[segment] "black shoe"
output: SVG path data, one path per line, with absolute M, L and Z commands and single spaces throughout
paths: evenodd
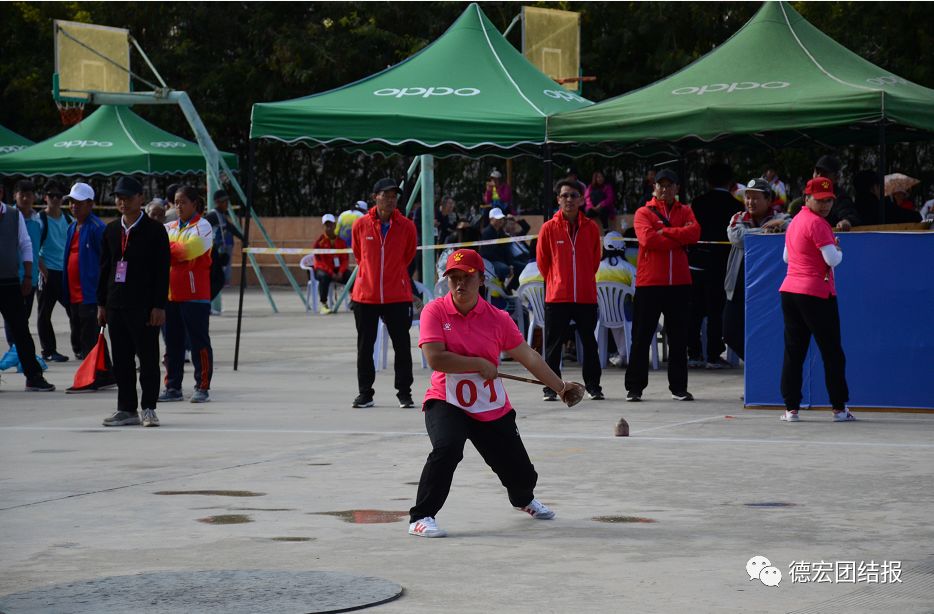
M 55 386 L 46 381 L 42 375 L 39 375 L 33 378 L 27 379 L 25 389 L 26 391 L 41 392 L 50 392 L 56 390 Z
M 547 389 L 543 394 L 543 401 L 550 402 L 558 401 L 558 397 L 557 393 L 550 389 Z
M 679 401 L 693 401 L 694 399 L 693 395 L 689 391 L 684 391 L 680 393 L 672 393 L 672 399 Z
M 640 402 L 642 399 L 642 392 L 631 391 L 627 393 L 627 399 L 626 397 L 627 402 Z
M 42 356 L 44 360 L 55 362 L 68 362 L 69 358 L 57 352 L 53 352 L 49 353 L 43 352 Z
M 588 391 L 589 399 L 592 400 L 597 400 L 597 401 L 606 399 L 605 397 L 600 389 L 596 389 Z
M 358 408 L 365 408 L 374 406 L 374 402 L 372 394 L 368 394 L 360 393 L 354 400 L 351 407 Z
M 75 352 L 75 358 L 78 360 L 83 360 L 86 356 L 86 354 L 82 352 Z
M 396 395 L 399 401 L 400 408 L 412 408 L 415 406 L 414 402 L 410 393 Z

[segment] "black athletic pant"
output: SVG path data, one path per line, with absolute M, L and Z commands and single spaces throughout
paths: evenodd
M 71 331 L 71 344 L 75 355 L 86 356 L 96 345 L 99 333 L 99 327 L 97 319 L 98 304 L 87 304 L 71 303 L 68 308 L 68 312 Z
M 67 304 L 62 298 L 63 282 L 63 272 L 49 269 L 47 277 L 42 282 L 42 286 L 37 295 L 38 307 L 37 328 L 43 356 L 47 356 L 57 351 L 57 345 L 54 330 L 51 321 L 51 314 L 56 304 L 60 304 L 67 309 Z
M 21 287 L 17 282 L 16 289 L 16 296 L 18 296 L 21 303 L 26 321 L 26 329 L 28 333 L 28 322 L 31 317 L 36 291 L 34 286 L 29 295 L 23 296 L 21 292 Z M 14 332 L 10 324 L 5 319 L 4 324 L 6 339 L 7 343 L 12 346 L 15 342 L 14 337 Z M 33 349 L 35 345 L 33 341 Z
M 812 334 L 816 342 L 824 365 L 826 385 L 832 407 L 836 410 L 843 410 L 849 398 L 845 372 L 845 356 L 842 348 L 838 304 L 835 296 L 824 299 L 809 295 L 781 292 L 781 302 L 784 319 L 784 331 L 785 349 L 781 380 L 781 391 L 787 410 L 799 409 L 802 397 L 802 373 Z
M 664 323 L 669 345 L 668 375 L 669 389 L 674 393 L 681 393 L 687 391 L 688 376 L 686 343 L 689 317 L 689 306 L 691 286 L 687 285 L 677 286 L 644 286 L 636 288 L 633 307 L 632 345 L 625 377 L 625 386 L 627 391 L 640 393 L 648 386 L 649 355 L 650 343 L 654 343 L 660 314 L 664 314 Z
M 692 270 L 691 315 L 688 346 L 688 355 L 692 359 L 714 363 L 720 358 L 725 349 L 723 341 L 723 314 L 726 298 L 724 287 L 725 271 L 715 267 L 702 270 Z M 707 343 L 706 356 L 703 355 L 702 336 L 703 319 L 706 318 Z
M 358 389 L 360 394 L 374 395 L 375 368 L 373 353 L 377 335 L 379 318 L 383 319 L 393 346 L 394 356 L 395 387 L 399 395 L 410 395 L 413 382 L 411 350 L 409 332 L 412 322 L 412 302 L 377 304 L 360 303 L 355 302 L 353 308 L 357 333 L 357 361 Z
M 322 306 L 327 306 L 328 302 L 328 295 L 330 288 L 330 284 L 334 281 L 331 274 L 327 271 L 319 269 L 315 269 L 314 274 L 318 284 L 318 289 L 319 301 Z M 340 276 L 336 283 L 345 284 L 349 281 L 351 273 L 348 269 Z
M 449 493 L 456 467 L 462 459 L 465 442 L 469 439 L 485 461 L 494 471 L 507 491 L 510 503 L 515 507 L 524 507 L 532 501 L 538 476 L 523 444 L 516 425 L 516 415 L 514 410 L 496 420 L 484 422 L 472 418 L 459 408 L 440 400 L 428 400 L 424 408 L 426 427 L 432 446 L 420 478 L 415 505 L 410 510 L 410 523 L 426 517 L 435 517 L 442 507 Z
M 160 380 L 159 347 L 159 327 L 149 326 L 150 309 L 141 308 L 118 309 L 108 308 L 107 313 L 108 328 L 113 359 L 113 371 L 118 387 L 117 410 L 133 413 L 139 409 L 155 409 L 159 392 Z M 141 397 L 137 396 L 136 379 L 136 361 L 138 357 L 139 363 L 139 382 L 141 390 Z
M 561 368 L 562 345 L 567 338 L 571 319 L 575 322 L 580 336 L 583 356 L 582 375 L 586 389 L 591 392 L 600 391 L 601 370 L 596 338 L 594 333 L 598 318 L 598 304 L 566 303 L 545 303 L 545 359 L 550 368 L 560 377 Z M 551 389 L 545 387 L 546 392 Z
M 16 283 L 0 284 L 0 315 L 2 315 L 10 344 L 15 344 L 23 371 L 28 381 L 41 375 L 41 368 L 35 357 L 35 345 L 28 328 L 28 320 L 20 285 L 17 279 Z
M 165 344 L 165 389 L 182 390 L 184 375 L 185 350 L 190 348 L 196 389 L 209 391 L 214 370 L 213 351 L 211 343 L 209 327 L 210 317 L 210 303 L 196 301 L 184 302 L 169 301 L 166 307 Z

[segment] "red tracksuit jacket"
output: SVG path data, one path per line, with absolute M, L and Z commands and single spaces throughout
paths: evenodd
M 675 200 L 669 211 L 663 203 L 654 198 L 637 210 L 634 217 L 634 225 L 639 244 L 636 286 L 661 286 L 690 285 L 692 281 L 685 247 L 697 243 L 701 230 L 691 208 Z M 653 209 L 669 219 L 671 227 L 666 227 Z M 658 234 L 658 229 L 662 229 L 662 235 Z
M 394 211 L 390 221 L 390 226 L 384 238 L 381 233 L 381 223 L 375 206 L 368 213 L 354 222 L 352 229 L 352 249 L 358 264 L 358 271 L 353 285 L 352 300 L 359 303 L 378 304 L 412 302 L 411 284 L 407 269 L 415 256 L 417 243 L 415 224 L 398 210 Z
M 549 303 L 574 303 L 597 304 L 596 275 L 601 257 L 601 234 L 597 225 L 580 211 L 577 217 L 579 228 L 575 237 L 571 237 L 570 224 L 559 209 L 552 219 L 544 223 L 539 234 L 536 255 L 536 262 L 546 284 L 546 294 L 545 301 Z

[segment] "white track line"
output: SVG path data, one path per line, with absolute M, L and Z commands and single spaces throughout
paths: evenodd
M 882 448 L 934 449 L 934 443 L 896 443 L 890 442 L 823 440 L 802 440 L 771 438 L 678 437 L 635 437 L 621 438 L 610 435 L 595 435 L 571 433 L 522 433 L 522 439 L 559 440 L 584 440 L 632 442 L 666 442 L 712 444 L 782 444 L 816 446 L 842 446 Z M 138 434 L 146 436 L 162 436 L 158 433 L 224 433 L 249 435 L 262 434 L 331 435 L 354 435 L 408 437 L 427 437 L 425 432 L 337 430 L 292 429 L 247 429 L 187 428 L 160 427 L 157 433 L 151 433 L 153 429 L 114 427 L 110 428 L 100 427 L 96 428 L 36 427 L 21 426 L 19 427 L 0 427 L 0 432 L 74 432 L 83 431 L 109 432 L 113 431 L 126 434 Z M 839 430 L 854 428 L 840 425 Z M 780 430 L 788 430 L 786 426 Z
M 670 424 L 652 427 L 631 431 L 630 435 L 635 435 L 651 431 L 668 428 L 672 428 L 680 426 L 704 422 L 719 419 L 723 419 L 723 415 L 719 414 L 714 416 Z

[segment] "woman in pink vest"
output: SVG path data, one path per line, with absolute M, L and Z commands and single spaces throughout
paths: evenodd
M 816 177 L 807 182 L 805 205 L 792 220 L 786 232 L 784 258 L 788 265 L 787 275 L 780 288 L 784 325 L 785 352 L 781 380 L 781 392 L 787 409 L 781 418 L 785 422 L 799 422 L 798 412 L 802 398 L 802 370 L 812 335 L 816 341 L 824 364 L 826 384 L 834 413 L 832 418 L 836 422 L 854 421 L 855 417 L 847 410 L 848 390 L 845 375 L 845 356 L 841 344 L 840 321 L 834 279 L 834 269 L 842 260 L 842 252 L 826 218 L 834 204 L 835 197 L 833 182 L 825 177 Z

